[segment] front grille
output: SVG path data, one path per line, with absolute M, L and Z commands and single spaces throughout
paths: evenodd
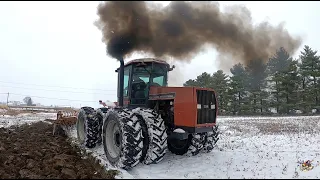
M 197 96 L 197 124 L 215 123 L 216 121 L 216 100 L 215 95 L 213 91 L 201 90 L 196 90 Z

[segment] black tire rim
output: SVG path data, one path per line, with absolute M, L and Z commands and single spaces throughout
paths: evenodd
M 122 136 L 121 136 L 119 124 L 114 120 L 109 120 L 106 125 L 104 142 L 106 145 L 106 149 L 111 158 L 115 159 L 119 157 L 120 155 L 121 150 L 120 145 L 121 147 Z
M 78 139 L 81 144 L 85 141 L 86 135 L 86 129 L 85 116 L 81 113 L 79 116 L 77 123 L 77 129 Z

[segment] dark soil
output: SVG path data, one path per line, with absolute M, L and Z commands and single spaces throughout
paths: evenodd
M 73 179 L 77 178 L 82 179 L 86 178 L 95 179 L 114 179 L 116 172 L 108 171 L 110 172 L 105 172 L 102 167 L 94 163 L 89 159 L 83 159 L 79 150 L 75 147 L 71 146 L 64 136 L 57 135 L 53 136 L 52 133 L 53 126 L 44 122 L 38 122 L 31 125 L 23 125 L 18 127 L 0 128 L 0 179 L 13 178 L 45 179 Z

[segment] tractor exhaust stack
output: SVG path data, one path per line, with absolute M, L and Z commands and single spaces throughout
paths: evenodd
M 118 105 L 121 107 L 123 107 L 123 96 L 124 92 L 123 94 L 124 90 L 124 62 L 123 57 L 121 57 L 117 59 L 120 61 L 120 67 L 119 71 L 120 69 L 119 78 L 119 90 Z

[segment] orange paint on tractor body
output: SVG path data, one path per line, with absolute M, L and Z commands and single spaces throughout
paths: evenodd
M 174 123 L 176 126 L 193 127 L 211 127 L 215 125 L 215 123 L 199 124 L 197 124 L 197 99 L 196 90 L 200 90 L 215 91 L 212 89 L 207 88 L 187 87 L 159 87 L 152 86 L 150 89 L 149 96 L 155 95 L 159 95 L 164 94 L 173 93 L 175 94 L 174 101 Z M 164 100 L 167 98 L 154 98 L 151 100 Z M 169 97 L 168 97 L 167 99 L 173 99 Z M 216 102 L 216 108 L 218 108 Z M 217 110 L 216 112 L 216 118 L 217 116 Z

